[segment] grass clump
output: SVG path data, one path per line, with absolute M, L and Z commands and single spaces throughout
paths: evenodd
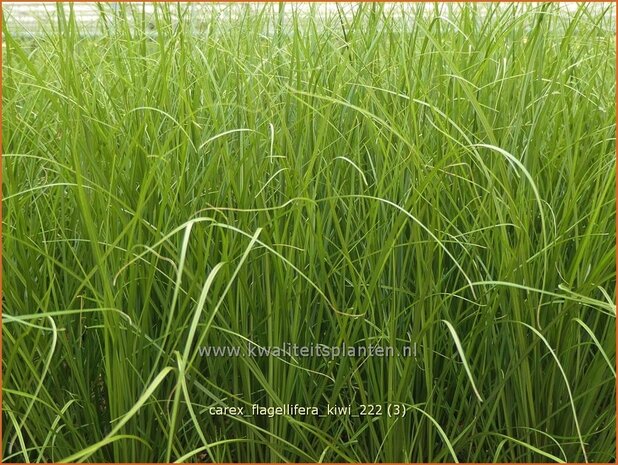
M 352 10 L 280 5 L 210 7 L 202 22 L 192 21 L 186 5 L 156 5 L 150 15 L 142 5 L 121 4 L 114 13 L 102 8 L 100 34 L 83 34 L 70 5 L 58 5 L 58 20 L 42 35 L 16 36 L 3 21 L 3 449 L 6 462 L 85 461 L 186 461 L 609 462 L 615 460 L 615 31 L 613 6 L 544 4 L 397 5 L 363 4 Z M 406 357 L 203 356 L 202 348 L 249 345 L 414 348 Z M 351 405 L 352 415 L 216 416 L 210 407 L 244 407 L 250 413 L 253 403 L 263 407 Z M 359 415 L 362 404 L 399 405 L 406 415 Z

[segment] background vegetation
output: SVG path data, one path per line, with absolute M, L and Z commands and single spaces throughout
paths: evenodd
M 58 5 L 59 18 L 47 34 L 23 38 L 3 29 L 3 443 L 5 461 L 469 461 L 615 461 L 615 27 L 613 6 L 581 5 L 567 12 L 561 4 L 359 6 L 351 15 L 338 7 L 321 18 L 316 8 L 302 14 L 290 5 L 240 6 L 235 17 L 213 7 L 211 16 L 196 26 L 180 5 L 158 5 L 151 17 L 137 4 L 102 14 L 100 35 L 83 35 L 70 6 Z M 417 342 L 417 357 L 369 358 L 200 358 L 199 346 L 244 345 L 250 340 L 261 346 L 327 344 L 402 346 Z M 353 405 L 392 402 L 406 404 L 406 417 L 212 417 L 206 411 L 212 405 Z

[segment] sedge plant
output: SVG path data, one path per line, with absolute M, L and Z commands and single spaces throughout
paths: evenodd
M 392 4 L 330 5 L 262 4 L 204 5 L 198 20 L 188 4 L 121 4 L 113 11 L 101 4 L 98 33 L 85 33 L 71 5 L 59 3 L 41 34 L 14 34 L 8 16 L 3 21 L 2 99 L 3 459 L 9 462 L 460 462 L 610 462 L 616 459 L 615 76 L 615 13 L 612 4 Z M 394 348 L 399 356 L 205 355 L 206 348 L 286 346 Z M 321 415 L 249 415 L 254 405 L 271 409 L 288 405 L 318 407 Z M 350 406 L 350 414 L 326 415 L 328 405 Z M 229 407 L 244 408 L 245 415 L 231 414 Z

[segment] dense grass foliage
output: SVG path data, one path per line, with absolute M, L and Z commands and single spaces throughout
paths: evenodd
M 158 6 L 150 18 L 140 6 L 121 5 L 115 17 L 102 11 L 102 34 L 83 35 L 68 6 L 48 34 L 16 37 L 4 26 L 3 83 L 3 452 L 6 461 L 486 461 L 613 461 L 615 457 L 615 40 L 612 8 L 582 5 L 567 12 L 558 4 L 385 7 L 367 3 L 352 13 L 339 9 L 322 16 L 273 5 L 239 7 L 235 17 L 219 6 L 200 24 L 188 20 L 182 5 Z M 264 347 L 298 345 L 416 347 L 415 357 L 204 357 L 199 347 L 244 346 L 250 341 Z M 293 405 L 351 405 L 353 416 L 213 416 L 210 406 Z M 358 416 L 360 404 L 404 404 L 406 416 Z

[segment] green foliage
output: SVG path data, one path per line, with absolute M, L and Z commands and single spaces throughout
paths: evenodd
M 183 5 L 157 5 L 151 18 L 140 4 L 122 4 L 114 14 L 102 8 L 102 34 L 83 35 L 69 6 L 58 5 L 60 18 L 44 36 L 18 37 L 3 29 L 3 449 L 5 461 L 196 461 L 609 462 L 615 460 L 615 219 L 615 30 L 613 6 L 580 5 L 566 13 L 562 4 L 362 5 L 351 15 L 338 9 L 322 17 L 313 6 L 304 14 L 291 5 L 235 6 L 237 16 L 216 5 L 202 23 L 191 22 Z M 418 347 L 415 357 L 203 357 L 201 346 L 245 346 L 250 341 L 261 346 L 297 345 Z M 350 405 L 404 403 L 406 416 L 242 417 L 209 415 L 210 406 Z

